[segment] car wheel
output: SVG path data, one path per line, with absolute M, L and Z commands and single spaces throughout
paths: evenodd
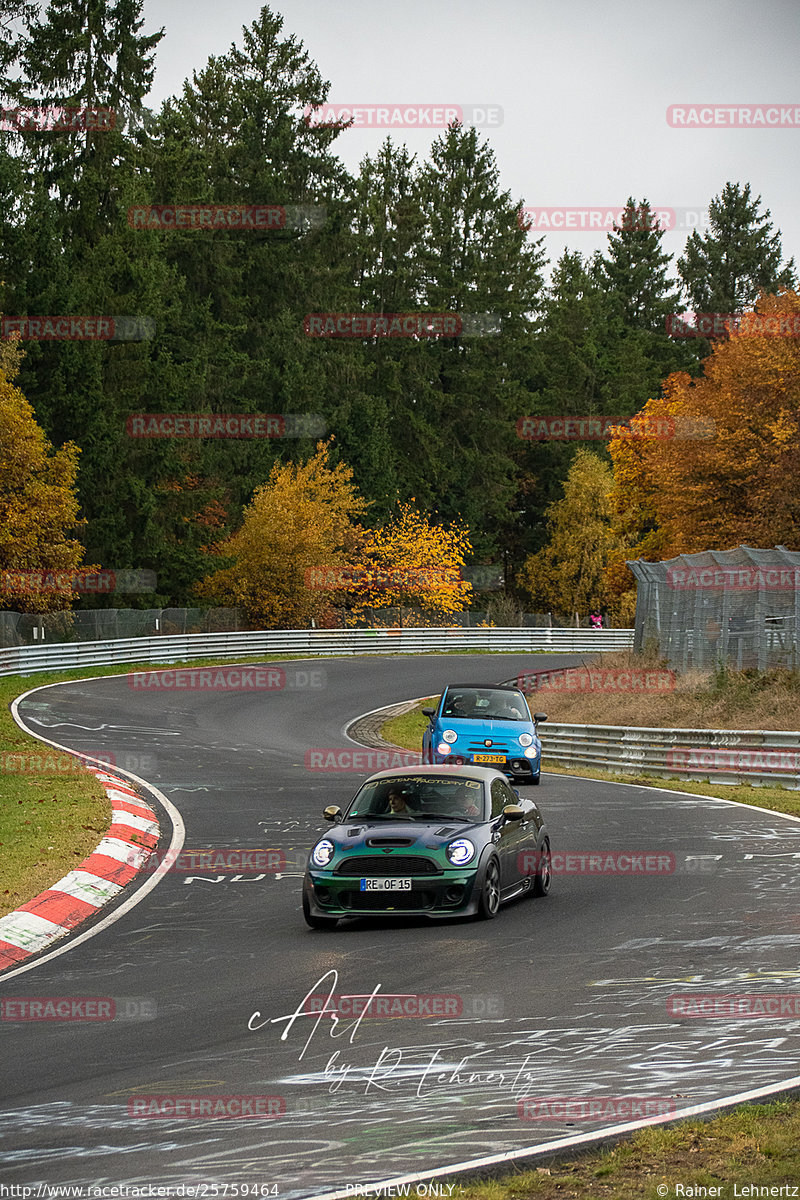
M 303 895 L 303 914 L 306 924 L 314 929 L 332 930 L 339 923 L 337 918 L 322 917 L 312 914 L 307 896 Z
M 544 840 L 533 885 L 533 895 L 541 897 L 549 894 L 552 878 L 552 861 L 549 840 Z
M 497 914 L 500 904 L 500 876 L 497 858 L 491 858 L 487 864 L 484 875 L 478 909 L 478 916 L 485 920 L 493 919 Z
M 536 786 L 540 785 L 540 780 L 541 776 L 539 771 L 531 780 L 531 783 Z

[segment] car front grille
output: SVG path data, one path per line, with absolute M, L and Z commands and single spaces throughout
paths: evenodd
M 472 753 L 506 754 L 515 752 L 510 750 L 509 743 L 497 741 L 493 740 L 492 745 L 488 747 L 481 741 L 476 741 L 468 743 L 468 750 Z
M 427 876 L 440 874 L 441 870 L 433 861 L 425 857 L 399 854 L 389 854 L 378 856 L 356 856 L 346 859 L 335 868 L 335 874 L 344 876 L 373 877 L 400 876 Z
M 406 892 L 372 892 L 346 891 L 340 894 L 338 901 L 341 907 L 362 911 L 415 910 L 433 908 L 435 901 L 434 895 L 430 892 L 421 890 Z

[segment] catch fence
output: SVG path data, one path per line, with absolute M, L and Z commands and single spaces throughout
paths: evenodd
M 656 563 L 639 560 L 627 563 L 638 582 L 634 640 L 635 652 L 654 650 L 675 670 L 710 669 L 721 663 L 734 669 L 753 668 L 763 671 L 776 668 L 797 669 L 800 665 L 800 553 L 780 546 L 768 550 L 742 546 L 729 551 L 706 551 Z

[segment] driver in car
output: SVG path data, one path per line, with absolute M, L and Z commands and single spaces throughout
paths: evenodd
M 464 788 L 459 797 L 459 803 L 463 813 L 472 820 L 476 820 L 480 814 L 480 810 L 478 806 L 475 802 L 475 797 L 470 790 Z
M 416 811 L 408 805 L 404 796 L 398 789 L 393 789 L 389 792 L 388 801 L 388 808 L 390 813 L 403 816 L 404 815 L 412 816 L 416 815 Z

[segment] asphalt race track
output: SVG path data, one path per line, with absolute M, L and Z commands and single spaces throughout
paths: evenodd
M 71 951 L 0 980 L 1 997 L 114 997 L 119 1015 L 112 1021 L 1 1021 L 0 1179 L 6 1184 L 218 1184 L 275 1185 L 279 1197 L 304 1197 L 514 1151 L 619 1123 L 619 1119 L 566 1120 L 551 1106 L 548 1119 L 522 1120 L 517 1105 L 524 1098 L 649 1097 L 662 1113 L 785 1082 L 799 1074 L 800 1018 L 698 1018 L 668 1016 L 667 999 L 677 994 L 782 994 L 798 992 L 800 823 L 726 802 L 550 775 L 532 792 L 550 824 L 554 853 L 633 851 L 675 856 L 675 870 L 657 875 L 557 874 L 549 897 L 510 904 L 493 922 L 361 921 L 327 932 L 307 930 L 300 911 L 301 871 L 297 863 L 323 827 L 321 808 L 350 798 L 361 775 L 310 772 L 303 765 L 309 747 L 352 747 L 342 731 L 356 717 L 377 707 L 436 692 L 450 679 L 493 682 L 574 657 L 448 656 L 298 661 L 296 669 L 323 671 L 323 685 L 268 692 L 133 691 L 125 676 L 54 686 L 21 703 L 20 714 L 31 731 L 78 751 L 143 764 L 139 772 L 167 796 L 186 822 L 185 848 L 281 848 L 289 861 L 283 873 L 170 872 L 131 910 Z M 455 1016 L 366 1018 L 357 1024 L 294 1015 L 310 992 L 369 996 L 379 985 L 381 993 L 445 997 Z M 286 1113 L 271 1119 L 171 1118 L 129 1115 L 129 1100 L 147 1095 L 280 1097 Z M 166 847 L 173 831 L 161 812 Z

